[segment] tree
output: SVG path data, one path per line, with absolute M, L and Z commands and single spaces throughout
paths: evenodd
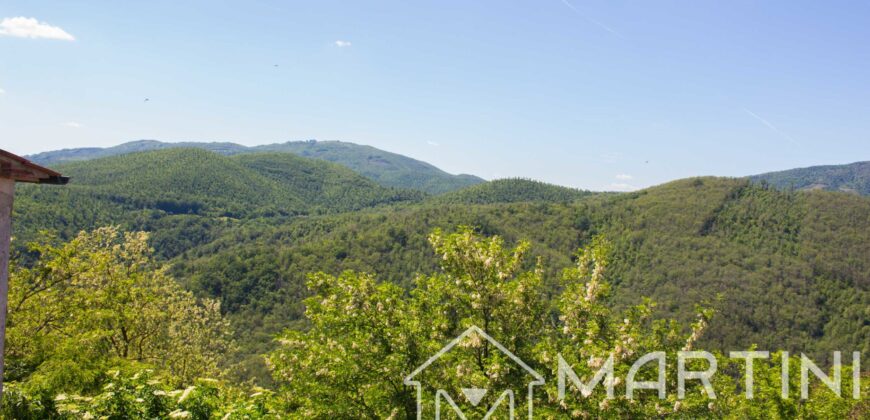
M 562 292 L 552 301 L 545 293 L 543 268 L 539 260 L 533 270 L 523 270 L 523 256 L 530 246 L 525 241 L 509 249 L 499 237 L 483 238 L 464 226 L 452 235 L 436 230 L 429 239 L 441 262 L 442 272 L 417 278 L 410 294 L 393 284 L 376 282 L 370 275 L 347 272 L 336 277 L 320 273 L 310 277 L 309 286 L 315 295 L 306 301 L 311 328 L 307 332 L 289 331 L 280 339 L 281 347 L 269 356 L 276 378 L 283 386 L 288 408 L 313 417 L 415 417 L 416 393 L 401 380 L 452 338 L 474 324 L 541 372 L 556 373 L 558 353 L 565 354 L 570 363 L 614 353 L 620 366 L 616 370 L 623 374 L 628 368 L 628 357 L 653 348 L 672 352 L 690 346 L 700 336 L 709 313 L 704 311 L 690 336 L 683 335 L 674 322 L 650 322 L 648 305 L 639 306 L 617 318 L 604 303 L 608 288 L 605 277 L 609 244 L 600 237 L 579 253 L 577 266 L 564 271 Z M 448 388 L 472 382 L 490 389 L 524 389 L 522 373 L 485 340 L 473 340 L 460 355 L 450 356 L 448 367 L 430 374 L 429 381 Z M 559 416 L 581 413 L 656 414 L 656 403 L 624 401 L 608 405 L 600 395 L 595 399 L 557 399 L 556 385 L 547 385 L 535 404 L 536 414 Z M 489 405 L 475 409 L 485 414 Z M 587 372 L 577 367 L 581 375 Z
M 141 232 L 121 234 L 117 228 L 107 227 L 89 233 L 83 232 L 70 242 L 61 245 L 35 244 L 30 249 L 40 257 L 32 267 L 14 269 L 11 275 L 7 356 L 11 366 L 7 380 L 21 381 L 29 387 L 54 392 L 90 391 L 101 384 L 109 367 L 135 364 L 154 367 L 178 383 L 189 382 L 195 377 L 219 374 L 219 363 L 230 347 L 228 322 L 221 316 L 219 303 L 209 299 L 199 301 L 167 274 L 166 269 L 153 261 L 146 234 Z

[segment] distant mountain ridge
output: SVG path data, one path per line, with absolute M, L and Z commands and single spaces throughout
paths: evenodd
M 265 152 L 289 153 L 310 158 L 328 161 L 342 165 L 384 186 L 390 187 L 414 189 L 433 194 L 438 194 L 485 182 L 481 178 L 471 175 L 452 175 L 430 164 L 398 154 L 385 151 L 369 146 L 339 141 L 294 141 L 250 147 L 228 142 L 187 142 L 171 143 L 152 140 L 138 140 L 106 148 L 85 148 L 65 149 L 40 153 L 28 156 L 33 162 L 44 165 L 53 165 L 140 152 L 177 148 L 197 148 L 229 156 L 248 153 Z
M 814 190 L 840 191 L 864 195 L 870 195 L 870 161 L 863 161 L 850 164 L 817 166 L 793 169 L 756 175 L 749 177 L 752 182 L 759 183 L 764 182 L 779 189 Z

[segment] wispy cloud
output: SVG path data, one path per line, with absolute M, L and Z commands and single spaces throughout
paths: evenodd
M 626 183 L 613 183 L 609 186 L 615 191 L 621 191 L 625 192 L 629 191 L 633 191 L 637 189 L 637 187 L 633 185 Z
M 576 7 L 572 4 L 566 0 L 561 0 L 561 2 L 579 16 L 590 23 L 620 38 L 625 39 L 623 35 L 614 29 L 603 23 L 587 16 L 583 13 Z
M 434 141 L 427 141 L 427 144 L 431 146 L 437 147 L 441 145 L 440 144 Z
M 618 180 L 629 180 L 633 179 L 633 176 L 628 174 L 618 174 L 614 177 Z
M 781 136 L 793 143 L 797 143 L 794 138 L 793 138 L 788 134 L 779 129 L 774 125 L 770 122 L 757 114 L 748 109 L 744 108 L 743 110 L 749 115 L 757 120 Z
M 336 40 L 335 43 L 336 46 L 340 48 L 350 47 L 352 44 L 351 42 L 343 40 Z
M 79 128 L 83 128 L 84 126 L 83 124 L 76 122 L 72 121 L 62 124 L 66 127 L 78 129 Z
M 6 92 L 4 89 L 0 88 L 0 94 L 5 94 Z
M 60 27 L 54 26 L 41 22 L 34 18 L 20 17 L 13 17 L 9 18 L 4 18 L 0 23 L 0 36 L 6 36 L 23 38 L 44 39 L 50 39 L 70 41 L 74 41 L 76 39 Z

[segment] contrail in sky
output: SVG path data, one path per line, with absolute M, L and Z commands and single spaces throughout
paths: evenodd
M 569 8 L 579 16 L 582 18 L 604 30 L 620 38 L 624 39 L 623 35 L 617 31 L 606 25 L 585 15 L 578 9 L 573 5 L 566 0 L 561 0 L 563 4 Z
M 765 119 L 748 109 L 744 108 L 743 110 L 748 114 L 765 125 L 772 130 L 788 140 L 793 143 L 797 143 L 796 140 L 786 133 L 779 129 L 771 123 Z

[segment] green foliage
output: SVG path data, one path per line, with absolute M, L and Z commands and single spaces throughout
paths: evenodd
M 240 218 L 255 209 L 264 213 L 281 209 L 290 213 L 302 207 L 303 203 L 287 189 L 247 168 L 231 158 L 196 149 L 172 149 L 131 154 L 85 162 L 70 163 L 56 168 L 71 177 L 74 185 L 88 186 L 90 190 L 111 200 L 136 208 L 153 208 L 171 214 L 206 214 Z
M 546 335 L 541 329 L 547 319 L 547 306 L 542 294 L 542 271 L 521 272 L 521 263 L 528 246 L 526 242 L 513 249 L 506 249 L 501 238 L 480 238 L 467 228 L 461 228 L 457 234 L 446 235 L 436 230 L 429 239 L 442 264 L 443 273 L 417 277 L 410 296 L 392 283 L 378 283 L 369 275 L 346 272 L 336 277 L 322 273 L 311 275 L 308 285 L 315 295 L 306 300 L 306 315 L 312 326 L 306 332 L 287 331 L 280 340 L 280 348 L 271 354 L 269 361 L 280 384 L 287 406 L 307 417 L 372 418 L 399 417 L 412 418 L 416 411 L 416 393 L 401 381 L 450 339 L 472 325 L 478 325 L 521 355 L 530 354 L 537 339 Z M 492 386 L 511 387 L 521 376 L 495 352 L 491 353 L 478 342 L 473 355 L 481 369 L 471 369 L 471 359 L 452 360 L 471 370 L 444 371 L 434 379 L 441 385 L 455 384 L 470 375 L 480 380 L 492 379 Z
M 197 420 L 220 419 L 273 419 L 282 418 L 276 409 L 276 402 L 272 392 L 261 388 L 242 389 L 214 379 L 198 379 L 189 386 L 179 389 L 174 389 L 152 371 L 145 369 L 133 373 L 114 370 L 107 373 L 105 386 L 97 392 L 87 396 L 65 393 L 53 395 L 33 395 L 24 390 L 20 385 L 13 383 L 4 390 L 2 413 L 5 417 L 21 420 L 68 419 L 186 419 Z
M 268 384 L 268 373 L 259 355 L 273 349 L 272 335 L 286 328 L 306 328 L 303 299 L 312 293 L 306 288 L 306 274 L 319 270 L 335 276 L 346 270 L 375 273 L 380 280 L 411 290 L 413 274 L 435 271 L 439 262 L 426 240 L 434 228 L 449 229 L 460 224 L 475 226 L 485 235 L 500 235 L 508 241 L 530 240 L 532 257 L 542 257 L 547 295 L 561 292 L 557 271 L 572 264 L 570 254 L 602 233 L 612 241 L 612 289 L 608 304 L 621 311 L 649 296 L 661 304 L 650 309 L 652 319 L 674 318 L 686 325 L 694 321 L 693 305 L 702 301 L 720 314 L 699 343 L 706 348 L 723 350 L 758 345 L 764 348 L 805 352 L 827 364 L 831 349 L 870 351 L 870 259 L 870 200 L 852 195 L 822 192 L 782 192 L 743 180 L 708 178 L 683 180 L 629 194 L 593 194 L 521 180 L 496 181 L 420 201 L 418 194 L 375 186 L 339 167 L 282 153 L 242 154 L 225 147 L 219 154 L 183 149 L 134 154 L 69 165 L 81 183 L 60 188 L 20 186 L 16 199 L 15 244 L 21 266 L 29 267 L 39 256 L 23 246 L 38 237 L 37 229 L 47 228 L 65 240 L 75 238 L 79 231 L 106 225 L 151 232 L 150 243 L 159 259 L 171 264 L 172 275 L 197 297 L 218 299 L 242 349 L 235 374 Z M 346 145 L 318 142 L 304 145 L 303 150 Z M 196 213 L 173 213 L 181 207 Z
M 230 348 L 228 322 L 221 316 L 219 303 L 211 299 L 198 300 L 166 274 L 166 269 L 153 262 L 145 233 L 120 234 L 115 228 L 102 228 L 90 233 L 83 233 L 64 245 L 38 244 L 31 249 L 40 256 L 34 266 L 13 268 L 10 278 L 9 313 L 6 342 L 6 381 L 20 382 L 23 388 L 37 392 L 89 392 L 99 388 L 105 380 L 104 373 L 112 366 L 153 366 L 179 383 L 188 382 L 197 376 L 219 374 L 220 364 Z
M 673 314 L 685 321 L 678 308 L 697 302 L 719 300 L 715 305 L 722 317 L 711 326 L 705 346 L 716 349 L 743 348 L 756 344 L 764 348 L 802 351 L 820 358 L 837 349 L 870 351 L 870 329 L 859 322 L 870 301 L 870 262 L 857 256 L 870 253 L 870 243 L 862 238 L 870 229 L 870 201 L 859 197 L 830 193 L 784 193 L 735 180 L 719 180 L 706 178 L 698 185 L 692 180 L 678 181 L 614 200 L 606 212 L 609 222 L 604 232 L 615 241 L 620 260 L 626 263 L 614 266 L 615 277 L 619 279 L 619 302 L 648 295 L 665 304 L 658 313 Z
M 306 300 L 306 314 L 311 326 L 304 331 L 286 331 L 279 340 L 279 348 L 269 356 L 284 409 L 309 418 L 415 418 L 418 394 L 402 380 L 414 371 L 422 389 L 424 418 L 433 412 L 435 389 L 443 389 L 460 399 L 460 388 L 472 386 L 493 391 L 510 390 L 523 397 L 530 381 L 526 371 L 470 326 L 477 326 L 550 380 L 535 393 L 534 413 L 539 418 L 753 417 L 795 418 L 842 417 L 861 408 L 855 398 L 832 398 L 816 385 L 811 400 L 779 397 L 777 354 L 770 363 L 757 363 L 756 401 L 741 399 L 742 388 L 727 373 L 715 377 L 714 389 L 719 399 L 708 399 L 697 381 L 687 383 L 685 399 L 672 391 L 677 388 L 676 352 L 692 350 L 710 322 L 711 310 L 699 310 L 689 333 L 683 333 L 676 321 L 652 320 L 649 300 L 622 313 L 613 311 L 606 303 L 612 245 L 598 237 L 579 253 L 575 267 L 564 270 L 561 277 L 562 291 L 549 300 L 544 287 L 545 272 L 539 260 L 532 269 L 524 271 L 522 262 L 530 244 L 523 242 L 509 249 L 499 237 L 484 238 L 465 227 L 450 235 L 437 230 L 429 237 L 443 271 L 417 277 L 409 295 L 394 284 L 376 281 L 371 275 L 348 271 L 336 276 L 320 273 L 310 276 L 308 284 L 314 295 Z M 603 385 L 583 396 L 572 384 L 561 397 L 556 382 L 560 357 L 581 377 L 588 381 L 609 357 L 614 363 L 613 387 L 624 384 L 630 367 L 640 355 L 655 351 L 665 353 L 667 398 L 659 399 L 656 393 L 643 392 L 631 398 L 620 392 L 608 399 Z M 498 393 L 494 392 L 475 408 L 458 400 L 464 411 L 483 415 L 495 403 Z M 422 371 L 414 370 L 458 335 L 462 341 Z M 791 372 L 792 390 L 797 390 L 798 372 Z M 527 409 L 524 398 L 517 398 L 520 414 Z M 642 370 L 639 379 L 649 380 L 650 372 Z M 707 367 L 690 364 L 690 370 L 702 370 Z
M 483 182 L 473 177 L 453 177 L 421 162 L 340 141 L 291 143 L 251 149 L 231 144 L 209 144 L 193 150 L 157 142 L 141 142 L 103 153 L 124 155 L 62 166 L 74 183 L 62 188 L 21 186 L 16 197 L 15 265 L 11 282 L 6 394 L 2 410 L 5 418 L 151 417 L 258 418 L 281 415 L 305 417 L 403 417 L 414 413 L 416 394 L 401 379 L 470 325 L 477 325 L 549 378 L 534 403 L 539 416 L 782 418 L 867 417 L 867 402 L 835 397 L 815 380 L 809 402 L 796 397 L 800 351 L 827 367 L 833 350 L 870 352 L 870 200 L 853 195 L 792 189 L 834 189 L 864 191 L 863 165 L 774 175 L 766 181 L 702 178 L 683 180 L 629 194 L 596 194 L 525 180 Z M 612 354 L 617 376 L 623 380 L 634 356 L 652 350 L 667 351 L 668 389 L 676 389 L 674 351 L 693 348 L 723 351 L 754 347 L 792 351 L 791 399 L 779 397 L 779 352 L 756 364 L 756 399 L 742 399 L 741 364 L 719 355 L 721 374 L 714 384 L 719 399 L 710 402 L 694 384 L 684 401 L 644 391 L 638 400 L 604 399 L 601 390 L 584 399 L 573 387 L 562 405 L 555 386 L 557 353 L 585 380 Z M 524 376 L 475 334 L 424 377 L 448 386 L 519 387 Z M 26 243 L 42 238 L 37 229 L 47 229 L 69 244 L 55 245 L 53 239 L 27 249 Z M 443 195 L 431 197 L 378 184 L 410 187 Z M 851 372 L 845 369 L 843 388 L 851 387 Z M 457 225 L 477 226 L 447 235 Z M 254 381 L 276 392 L 251 388 Z M 230 347 L 230 331 L 241 349 Z M 146 230 L 151 235 L 119 233 Z M 121 226 L 82 233 L 106 225 Z
M 321 271 L 336 275 L 345 270 L 376 272 L 381 279 L 410 289 L 414 273 L 428 272 L 437 268 L 437 261 L 427 241 L 427 236 L 435 227 L 448 228 L 458 223 L 482 226 L 487 233 L 499 233 L 512 240 L 527 235 L 536 248 L 532 252 L 534 256 L 542 256 L 552 267 L 569 266 L 571 250 L 580 245 L 579 234 L 561 223 L 570 220 L 571 207 L 564 206 L 556 209 L 530 204 L 519 204 L 516 208 L 432 207 L 296 219 L 276 228 L 255 227 L 234 229 L 209 245 L 196 248 L 175 261 L 173 272 L 189 288 L 204 296 L 219 297 L 238 329 L 237 339 L 251 356 L 250 365 L 246 363 L 244 368 L 264 372 L 263 367 L 256 367 L 259 354 L 270 349 L 272 335 L 289 326 L 300 324 L 303 307 L 301 300 L 309 293 L 305 286 L 307 273 Z
M 285 153 L 257 153 L 240 155 L 233 158 L 242 165 L 278 182 L 282 187 L 292 191 L 295 196 L 309 208 L 308 213 L 321 213 L 351 211 L 396 202 L 420 201 L 424 194 L 414 191 L 382 187 L 374 182 L 357 174 L 341 165 L 308 159 Z
M 726 363 L 720 363 L 719 370 L 735 376 L 738 371 L 741 379 L 725 384 L 734 386 L 729 392 L 721 394 L 715 404 L 711 414 L 730 419 L 757 418 L 792 419 L 838 418 L 851 419 L 867 418 L 867 396 L 870 391 L 870 375 L 864 374 L 860 381 L 859 399 L 853 398 L 854 375 L 851 366 L 846 359 L 842 368 L 841 395 L 838 396 L 819 380 L 809 373 L 808 399 L 802 399 L 801 390 L 800 355 L 789 356 L 781 352 L 770 353 L 769 359 L 756 359 L 753 364 L 753 399 L 747 398 L 743 375 L 746 369 L 743 360 L 719 358 Z M 788 360 L 788 372 L 787 398 L 782 398 L 782 382 L 781 377 L 783 358 Z M 832 377 L 831 370 L 824 373 Z
M 835 396 L 819 381 L 812 382 L 809 400 L 799 398 L 799 358 L 791 356 L 789 398 L 779 396 L 781 352 L 755 364 L 755 399 L 743 398 L 742 364 L 719 355 L 720 367 L 713 384 L 718 399 L 708 399 L 698 381 L 687 382 L 685 399 L 676 394 L 676 352 L 698 349 L 717 320 L 710 309 L 698 309 L 689 326 L 654 316 L 655 305 L 648 298 L 623 309 L 614 309 L 611 285 L 619 256 L 619 245 L 592 234 L 569 268 L 549 267 L 547 253 L 534 253 L 533 242 L 519 241 L 511 248 L 501 236 L 486 236 L 462 226 L 453 234 L 436 229 L 425 238 L 440 269 L 415 277 L 406 290 L 396 282 L 378 282 L 373 275 L 350 271 L 335 275 L 319 272 L 308 277 L 304 327 L 283 332 L 267 359 L 277 385 L 274 391 L 225 381 L 227 371 L 219 363 L 228 346 L 226 325 L 215 302 L 199 301 L 179 287 L 152 258 L 144 233 L 121 234 L 113 227 L 82 234 L 66 245 L 35 245 L 36 262 L 28 267 L 14 267 L 11 282 L 7 385 L 1 415 L 15 419 L 116 418 L 252 419 L 257 418 L 415 418 L 417 393 L 403 379 L 455 337 L 465 332 L 455 347 L 415 377 L 423 388 L 423 409 L 432 411 L 435 388 L 446 389 L 460 399 L 459 388 L 470 386 L 525 395 L 530 374 L 470 326 L 477 326 L 548 379 L 535 391 L 535 415 L 541 418 L 591 417 L 726 418 L 859 418 L 867 412 L 866 400 L 851 399 L 852 370 L 842 370 L 843 399 Z M 660 400 L 654 392 L 640 391 L 631 400 L 622 393 L 629 368 L 640 355 L 653 351 L 665 352 L 667 398 Z M 615 374 L 586 395 L 570 382 L 563 396 L 557 391 L 559 359 L 585 382 L 610 358 Z M 476 408 L 458 399 L 465 412 L 483 415 L 499 395 L 494 391 Z M 704 360 L 689 361 L 689 370 L 705 370 Z M 654 371 L 644 368 L 636 380 L 652 380 Z M 615 398 L 607 398 L 605 389 L 609 383 L 616 387 Z M 870 391 L 870 381 L 863 381 L 860 396 Z M 732 196 L 766 194 L 762 191 L 746 191 Z M 520 412 L 525 411 L 525 398 L 517 398 Z M 711 237 L 716 223 L 704 231 Z
M 298 157 L 291 154 L 265 153 L 228 157 L 204 150 L 176 148 L 172 149 L 122 155 L 90 161 L 70 163 L 57 168 L 73 178 L 71 184 L 62 188 L 42 188 L 24 185 L 19 188 L 16 199 L 16 235 L 22 245 L 36 239 L 36 227 L 58 231 L 63 239 L 71 239 L 80 231 L 111 224 L 123 226 L 127 230 L 145 230 L 154 232 L 154 243 L 162 257 L 173 257 L 194 246 L 211 241 L 226 226 L 239 222 L 269 218 L 275 222 L 290 216 L 344 212 L 394 203 L 420 201 L 424 194 L 414 191 L 383 187 L 338 165 Z
M 559 269 L 571 265 L 570 255 L 597 234 L 605 234 L 613 242 L 611 269 L 613 289 L 609 303 L 616 308 L 628 308 L 648 296 L 661 303 L 652 309 L 653 318 L 675 318 L 686 324 L 694 321 L 693 305 L 703 301 L 720 313 L 700 342 L 705 348 L 727 350 L 758 345 L 763 348 L 805 352 L 823 362 L 833 349 L 870 351 L 870 328 L 866 324 L 870 303 L 870 240 L 870 200 L 849 195 L 819 192 L 786 193 L 750 185 L 740 180 L 705 178 L 675 182 L 637 193 L 607 196 L 592 195 L 570 203 L 514 203 L 483 205 L 420 205 L 332 216 L 297 218 L 279 226 L 241 226 L 229 229 L 216 240 L 174 260 L 174 274 L 199 295 L 219 298 L 239 327 L 239 339 L 253 356 L 269 349 L 269 337 L 287 326 L 303 324 L 301 299 L 307 295 L 305 274 L 319 270 L 335 276 L 346 270 L 375 273 L 381 280 L 412 289 L 412 274 L 434 271 L 439 262 L 426 240 L 431 230 L 465 224 L 479 227 L 480 232 L 514 241 L 524 238 L 532 242 L 532 257 L 542 257 L 547 274 L 557 275 Z M 561 286 L 553 275 L 545 278 L 548 293 L 558 292 Z
M 340 166 L 297 157 L 289 154 L 257 154 L 228 157 L 197 149 L 169 149 L 159 151 L 131 154 L 85 162 L 80 162 L 57 167 L 65 174 L 71 176 L 75 185 L 89 186 L 91 190 L 108 196 L 111 200 L 136 207 L 154 208 L 172 214 L 203 214 L 233 217 L 243 217 L 252 215 L 309 213 L 318 209 L 329 211 L 347 211 L 393 201 L 418 200 L 420 195 L 379 186 Z

